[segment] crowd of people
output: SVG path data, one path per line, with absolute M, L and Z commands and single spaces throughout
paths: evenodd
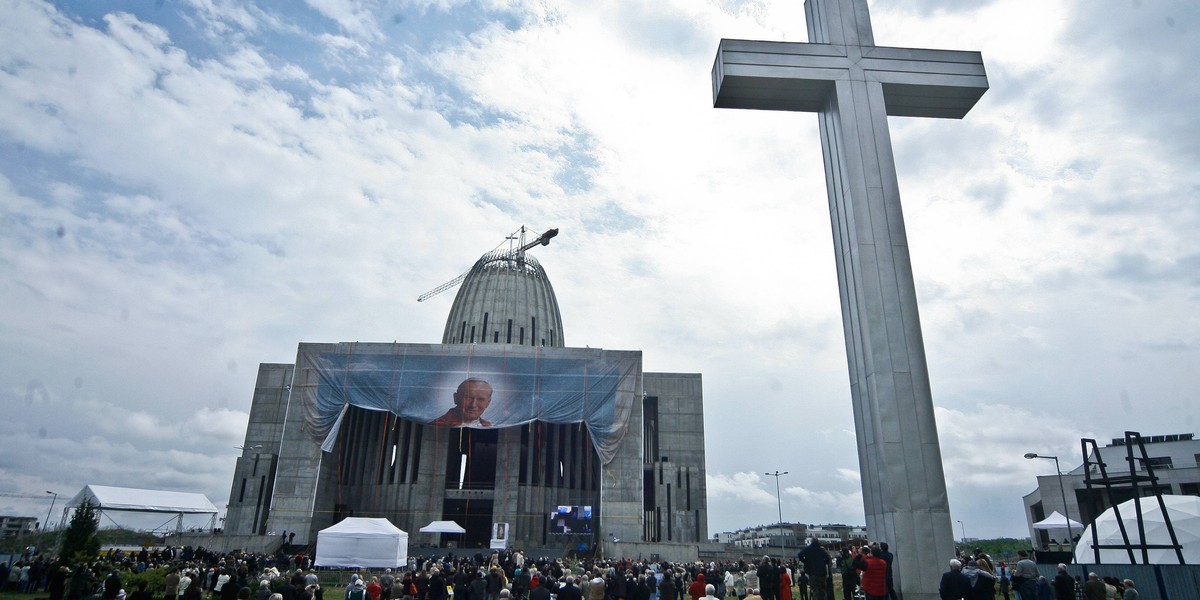
M 0 562 L 0 579 L 9 591 L 24 593 L 46 592 L 51 600 L 83 600 L 97 596 L 104 600 L 552 600 L 668 600 L 833 600 L 834 574 L 840 574 L 842 600 L 898 600 L 892 569 L 894 557 L 886 543 L 849 544 L 834 555 L 814 539 L 793 558 L 763 557 L 758 561 L 694 562 L 673 563 L 665 561 L 527 558 L 521 551 L 494 551 L 485 555 L 412 559 L 404 569 L 352 574 L 348 584 L 326 591 L 305 554 L 216 553 L 200 548 L 167 548 L 135 552 L 109 551 L 90 564 L 69 565 L 42 555 L 27 555 L 11 566 Z M 1025 551 L 1011 568 L 1003 562 L 996 564 L 978 547 L 973 553 L 953 559 L 938 588 L 943 600 L 1139 600 L 1135 583 L 1090 574 L 1086 581 L 1070 576 L 1062 564 L 1053 580 L 1046 580 Z M 161 579 L 138 576 L 156 568 L 166 573 Z
M 1086 582 L 1079 576 L 1070 576 L 1066 564 L 1058 564 L 1056 576 L 1052 580 L 1040 574 L 1035 563 L 1026 551 L 1018 551 L 1018 560 L 1011 568 L 1002 562 L 994 567 L 990 557 L 977 547 L 970 556 L 961 556 L 950 561 L 949 570 L 943 574 L 939 588 L 940 598 L 944 600 L 995 600 L 999 597 L 1018 600 L 1139 600 L 1140 596 L 1132 579 L 1101 578 L 1095 573 L 1089 573 Z

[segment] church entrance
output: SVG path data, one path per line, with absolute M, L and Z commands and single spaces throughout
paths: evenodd
M 491 531 L 493 506 L 493 501 L 489 499 L 445 499 L 443 506 L 443 520 L 452 520 L 463 526 L 467 531 L 461 536 L 445 536 L 445 539 L 461 538 L 459 547 L 466 549 L 487 548 L 489 544 Z

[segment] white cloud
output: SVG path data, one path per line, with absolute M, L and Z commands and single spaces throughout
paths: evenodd
M 0 476 L 25 490 L 78 488 L 82 470 L 116 481 L 172 484 L 226 495 L 259 362 L 290 362 L 298 340 L 438 340 L 450 296 L 417 305 L 415 296 L 454 276 L 520 224 L 564 232 L 538 254 L 557 288 L 569 344 L 642 349 L 649 369 L 704 373 L 712 530 L 775 521 L 774 490 L 754 473 L 785 469 L 784 517 L 809 522 L 862 519 L 839 303 L 815 116 L 711 109 L 709 72 L 719 37 L 802 40 L 805 28 L 799 1 L 604 6 L 586 2 L 312 2 L 293 11 L 215 0 L 196 0 L 161 10 L 139 5 L 109 15 L 102 4 L 7 3 L 0 12 L 0 274 L 0 397 L 20 409 L 0 430 L 19 451 Z M 1185 76 L 1197 49 L 1195 10 L 1178 1 L 1115 7 L 1050 2 L 1030 26 L 1028 2 L 973 5 L 926 2 L 871 7 L 880 44 L 983 50 L 992 88 L 964 121 L 890 120 L 952 506 L 980 535 L 1021 534 L 1020 497 L 1047 468 L 1020 456 L 1030 450 L 1077 463 L 1079 437 L 1193 431 L 1200 322 L 1196 318 L 1197 143 L 1196 87 Z M 26 470 L 49 459 L 88 468 Z

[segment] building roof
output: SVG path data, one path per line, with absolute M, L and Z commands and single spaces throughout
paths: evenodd
M 66 503 L 67 508 L 75 508 L 87 500 L 107 511 L 154 512 L 196 514 L 218 513 L 217 509 L 204 494 L 94 485 L 87 485 Z
M 533 346 L 565 347 L 561 316 L 555 293 L 543 268 L 535 258 L 523 252 L 495 251 L 483 255 L 468 272 L 457 294 L 448 316 L 442 340 L 442 344 L 471 343 L 505 343 Z

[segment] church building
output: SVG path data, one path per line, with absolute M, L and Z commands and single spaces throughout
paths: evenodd
M 641 352 L 567 346 L 560 309 L 546 271 L 527 250 L 552 238 L 550 231 L 534 243 L 484 254 L 464 277 L 448 315 L 441 343 L 300 343 L 295 364 L 260 364 L 242 453 L 237 462 L 225 522 L 226 535 L 294 534 L 293 544 L 315 543 L 317 532 L 347 517 L 384 517 L 411 535 L 410 544 L 465 548 L 511 547 L 527 549 L 600 551 L 609 556 L 651 555 L 687 560 L 708 537 L 701 374 L 643 372 Z M 466 529 L 462 534 L 418 533 L 433 521 L 453 521 Z

